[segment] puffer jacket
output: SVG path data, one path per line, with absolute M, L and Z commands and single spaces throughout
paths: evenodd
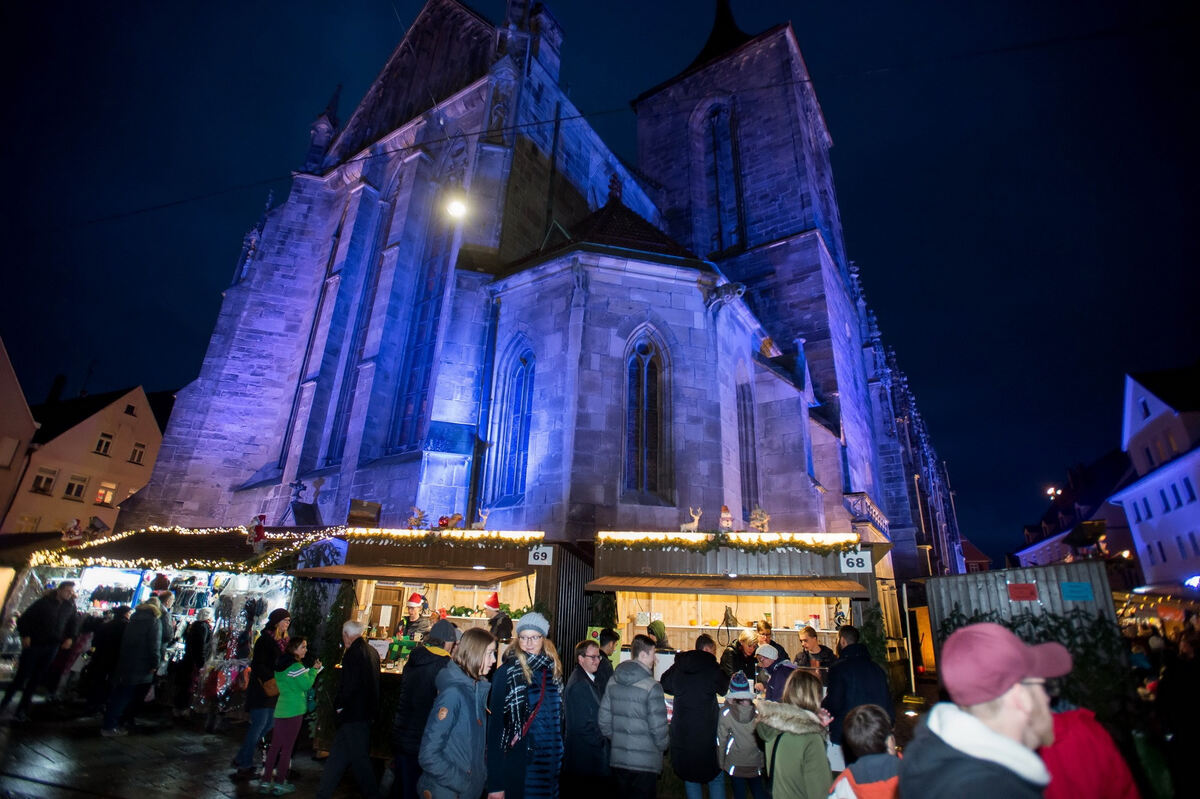
M 738 704 L 726 701 L 719 715 L 717 733 L 717 753 L 721 769 L 732 776 L 747 778 L 760 775 L 765 767 L 764 755 L 757 742 L 754 730 L 757 722 L 756 708 L 752 703 Z
M 438 694 L 429 714 L 419 752 L 419 763 L 423 771 L 417 785 L 419 794 L 430 799 L 477 799 L 483 792 L 486 780 L 485 754 L 486 744 L 486 710 L 490 685 L 486 680 L 473 680 L 455 663 L 451 662 L 437 672 L 436 683 Z
M 762 701 L 756 704 L 758 719 L 757 734 L 765 743 L 766 771 L 773 799 L 816 799 L 827 796 L 832 783 L 832 776 L 826 752 L 826 732 L 816 714 L 790 704 Z
M 143 684 L 151 682 L 161 659 L 162 646 L 160 621 L 161 611 L 157 602 L 147 602 L 138 605 L 125 628 L 114 673 L 114 681 L 121 684 Z
M 620 664 L 615 670 L 601 701 L 598 718 L 601 733 L 611 741 L 610 766 L 627 770 L 660 773 L 663 766 L 662 754 L 667 748 L 669 741 L 664 691 L 650 671 L 636 661 L 630 660 Z

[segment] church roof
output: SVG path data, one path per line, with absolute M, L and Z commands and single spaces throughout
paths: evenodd
M 786 22 L 776 25 L 758 34 L 750 34 L 744 31 L 738 26 L 733 14 L 729 0 L 718 0 L 712 29 L 705 44 L 692 62 L 678 74 L 638 95 L 631 104 L 636 107 L 638 103 L 677 82 L 703 69 L 707 66 L 735 52 L 744 46 L 787 27 Z
M 1149 391 L 1178 413 L 1200 411 L 1200 362 L 1188 366 L 1131 374 L 1131 378 Z

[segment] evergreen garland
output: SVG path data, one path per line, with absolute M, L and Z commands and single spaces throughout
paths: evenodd
M 830 544 L 810 543 L 794 541 L 766 540 L 754 541 L 732 540 L 725 532 L 707 532 L 703 538 L 672 537 L 634 541 L 597 541 L 595 547 L 627 551 L 686 551 L 704 554 L 724 548 L 751 554 L 761 554 L 773 552 L 806 552 L 823 556 L 853 551 L 861 545 L 854 541 Z

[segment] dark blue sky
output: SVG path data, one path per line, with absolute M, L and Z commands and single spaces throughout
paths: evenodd
M 963 532 L 994 557 L 1019 547 L 1021 526 L 1041 516 L 1044 486 L 1064 479 L 1065 468 L 1119 446 L 1122 374 L 1190 362 L 1200 355 L 1196 234 L 1199 202 L 1197 21 L 1186 0 L 1143 2 L 1029 0 L 989 3 L 734 0 L 736 18 L 751 33 L 791 19 L 834 139 L 834 166 L 847 243 L 888 343 L 895 347 L 953 481 Z M 304 154 L 309 124 L 339 82 L 344 84 L 342 116 L 348 115 L 422 6 L 415 0 L 148 2 L 9 3 L 0 12 L 6 128 L 6 186 L 0 223 L 5 251 L 0 330 L 31 402 L 42 400 L 56 372 L 69 376 L 68 390 L 94 392 L 141 383 L 151 390 L 176 387 L 194 379 L 245 231 L 257 219 L 270 188 L 281 198 Z M 627 101 L 688 65 L 711 26 L 712 0 L 589 3 L 549 2 L 565 29 L 563 77 L 582 112 L 600 112 L 593 124 L 618 153 L 634 158 L 634 119 Z M 502 16 L 503 1 L 470 3 L 493 20 Z

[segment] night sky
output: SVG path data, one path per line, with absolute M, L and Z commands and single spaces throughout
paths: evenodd
M 1123 374 L 1189 363 L 1200 356 L 1196 233 L 1200 192 L 1198 26 L 1187 2 L 1021 0 L 993 3 L 734 0 L 739 24 L 752 33 L 791 19 L 834 141 L 834 169 L 847 243 L 888 344 L 896 349 L 956 490 L 962 532 L 995 558 L 1021 547 L 1021 527 L 1042 515 L 1045 486 L 1065 480 L 1065 469 L 1119 446 Z M 6 3 L 0 13 L 6 129 L 2 226 L 5 255 L 0 331 L 31 403 L 42 401 L 56 372 L 68 375 L 67 395 L 143 384 L 150 390 L 177 388 L 195 377 L 246 230 L 258 219 L 270 189 L 280 201 L 305 154 L 309 124 L 343 82 L 342 120 L 347 117 L 422 6 L 417 0 L 123 2 Z M 627 101 L 685 67 L 704 44 L 711 24 L 713 1 L 588 3 L 550 0 L 564 29 L 563 76 L 573 99 L 615 151 L 634 161 L 634 118 Z M 503 17 L 503 1 L 470 3 L 493 21 Z

